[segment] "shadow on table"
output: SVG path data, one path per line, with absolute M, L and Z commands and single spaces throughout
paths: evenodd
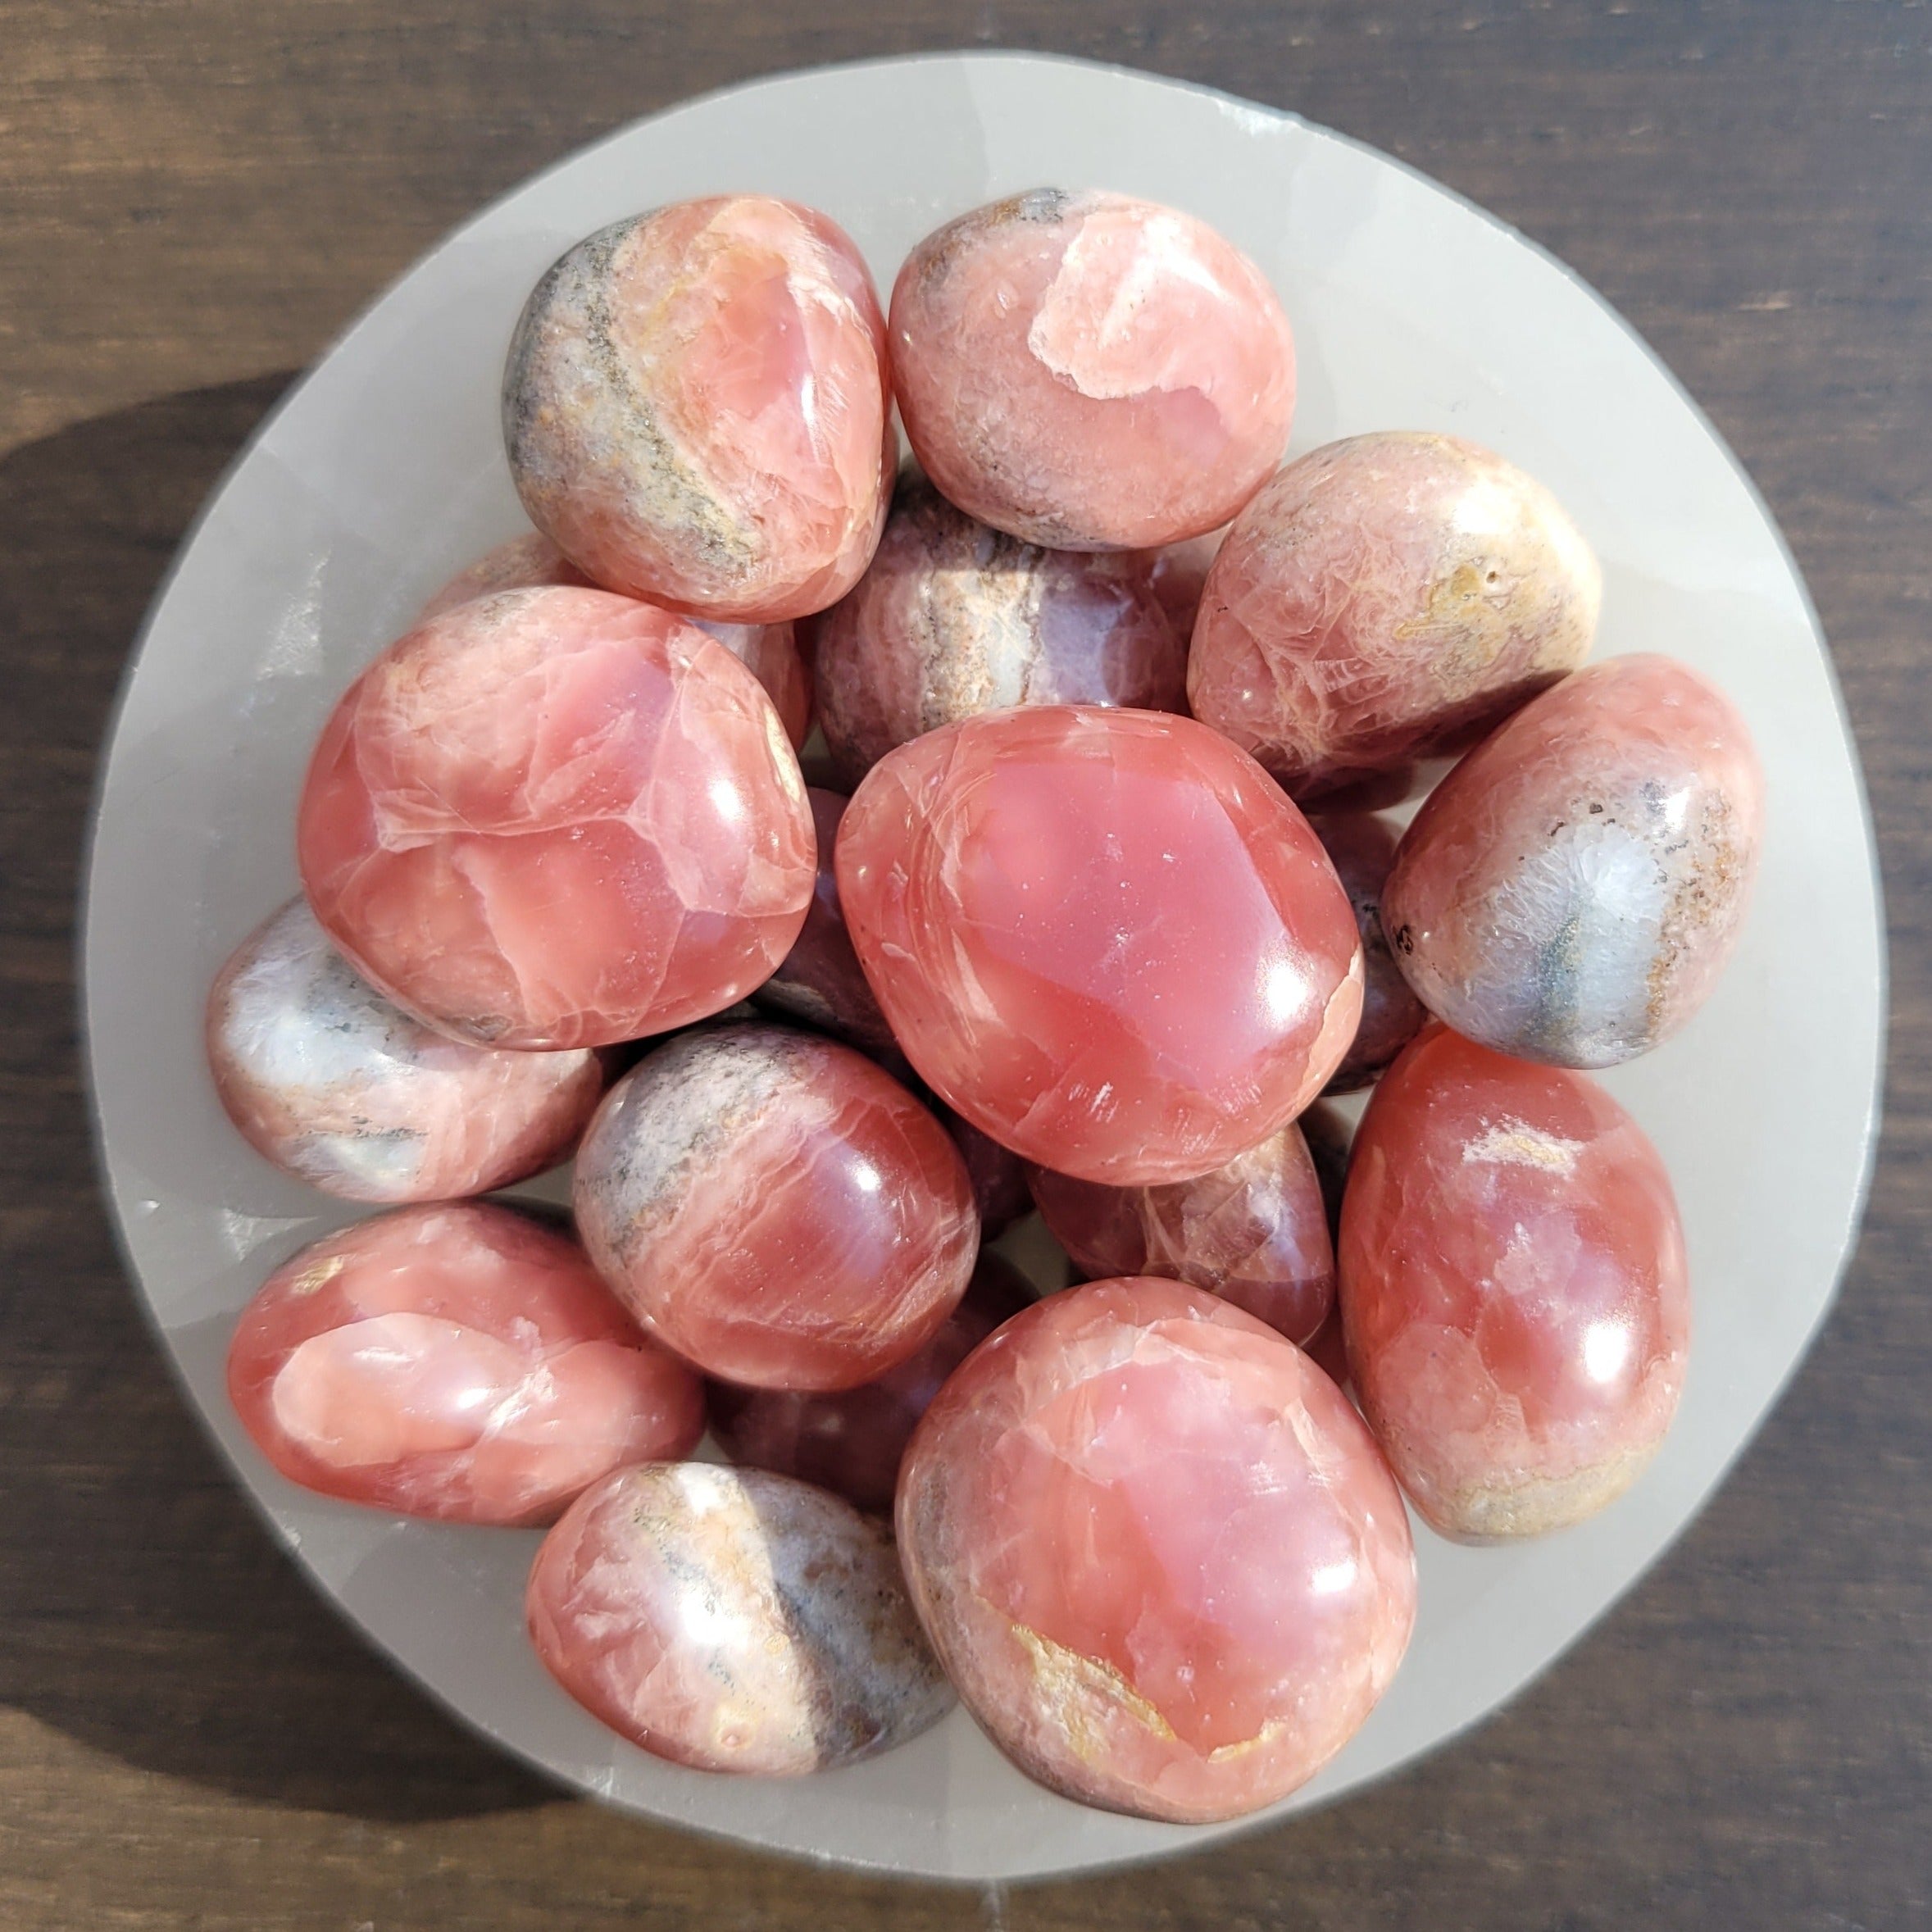
M 280 374 L 157 400 L 69 428 L 0 456 L 0 1702 L 125 1762 L 255 1798 L 397 1823 L 540 1805 L 557 1794 L 458 1729 L 360 1645 L 274 1547 L 190 1418 L 137 1311 L 98 1198 L 79 1060 L 71 976 L 76 888 L 93 766 L 130 643 L 175 548 L 208 488 L 291 378 Z

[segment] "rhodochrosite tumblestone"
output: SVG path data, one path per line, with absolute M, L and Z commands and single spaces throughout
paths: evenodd
M 1464 1035 L 1519 1057 L 1575 1067 L 1609 1066 L 1646 1052 L 1676 1032 L 1706 999 L 1737 943 L 1757 865 L 1762 826 L 1762 779 L 1746 726 L 1726 698 L 1686 666 L 1663 657 L 1628 656 L 1580 671 L 1531 703 L 1459 765 L 1430 796 L 1403 838 L 1382 895 L 1382 919 L 1398 966 L 1425 1005 Z
M 1073 707 L 1015 710 L 974 719 L 904 744 L 872 769 L 847 808 L 836 853 L 841 901 L 856 949 L 902 1048 L 927 1084 L 980 1130 L 1031 1161 L 1084 1179 L 1130 1186 L 1187 1179 L 1211 1171 L 1289 1121 L 1320 1090 L 1353 1038 L 1361 1003 L 1361 950 L 1348 899 L 1307 822 L 1252 761 L 1193 720 L 1150 713 Z
M 1297 1343 L 1306 1343 L 1321 1325 L 1334 1302 L 1334 1255 L 1320 1183 L 1299 1129 L 1293 1122 L 1211 1173 L 1195 1180 L 1150 1187 L 1111 1188 L 1034 1167 L 1029 1171 L 1031 1189 L 1048 1229 L 1087 1277 L 1158 1275 L 1208 1289 L 1245 1310 Z
M 589 1048 L 542 1054 L 489 1049 L 447 1039 L 403 1013 L 360 979 L 329 943 L 305 902 L 296 898 L 255 931 L 225 964 L 210 993 L 206 1038 L 216 1088 L 230 1116 L 250 1143 L 276 1166 L 341 1198 L 389 1203 L 443 1199 L 489 1191 L 555 1166 L 572 1151 L 607 1084 L 602 1057 Z
M 998 1255 L 983 1250 L 966 1296 L 925 1347 L 876 1380 L 848 1391 L 830 1393 L 755 1390 L 713 1381 L 707 1403 L 714 1432 L 732 1459 L 834 1489 L 863 1510 L 889 1511 L 903 1451 L 918 1421 L 953 1370 L 995 1327 L 1035 1299 L 1026 1280 Z
M 827 748 L 852 782 L 897 744 L 961 718 L 1015 705 L 1091 702 L 1173 711 L 1184 708 L 1187 640 L 1163 600 L 1185 598 L 1185 565 L 1171 566 L 1156 587 L 1162 552 L 1085 553 L 1043 549 L 1006 535 L 953 508 L 921 476 L 903 478 L 879 550 L 863 580 L 841 602 L 813 621 L 815 684 Z
M 1364 1411 L 1416 1507 L 1443 1534 L 1479 1541 L 1534 1534 L 1583 1520 L 1621 1493 L 1652 1457 L 1675 1414 L 1684 1372 L 1690 1310 L 1681 1230 L 1668 1177 L 1656 1152 L 1629 1115 L 1586 1076 L 1507 1058 L 1432 1026 L 1384 1076 L 1355 1139 L 1339 1243 L 1342 1309 L 1348 1359 Z
M 530 516 L 598 584 L 675 607 L 741 623 L 793 619 L 832 603 L 859 578 L 877 542 L 890 485 L 889 397 L 882 316 L 866 266 L 852 240 L 823 214 L 782 200 L 743 195 L 680 202 L 610 225 L 568 251 L 532 293 L 510 350 L 503 386 L 504 428 L 512 475 Z
M 793 1776 L 864 1758 L 918 1734 L 949 1709 L 953 1697 L 920 1634 L 885 1531 L 838 1497 L 780 1475 L 704 1464 L 666 1462 L 621 1471 L 582 1497 L 543 1540 L 525 1593 L 529 1630 L 540 1660 L 567 1692 L 605 1724 L 654 1754 L 702 1770 Z
M 1246 256 L 1195 216 L 1116 193 L 1043 189 L 979 208 L 931 234 L 909 254 L 893 290 L 890 324 L 895 386 L 908 438 L 924 469 L 947 498 L 975 517 L 1028 541 L 1061 550 L 1152 547 L 1210 531 L 1237 511 L 1281 458 L 1295 399 L 1293 351 L 1289 323 L 1267 280 Z
M 1333 1382 L 1280 1335 L 1211 1294 L 1175 1282 L 1143 1279 L 1100 1282 L 1052 1296 L 1007 1322 L 954 1373 L 916 1431 L 902 1471 L 896 1515 L 900 1551 L 920 1616 L 962 1698 L 1000 1747 L 1029 1773 L 1068 1796 L 1111 1809 L 1189 1823 L 1228 1818 L 1266 1806 L 1302 1784 L 1355 1732 L 1394 1675 L 1414 1622 L 1416 1585 L 1407 1516 L 1380 1451 Z
M 814 1390 L 849 1389 L 874 1379 L 921 1348 L 965 1293 L 979 1232 L 964 1161 L 937 1119 L 862 1054 L 831 1041 L 781 1027 L 743 1024 L 688 1034 L 651 1053 L 611 1089 L 585 1137 L 575 1166 L 574 1205 L 584 1241 L 601 1272 L 639 1319 L 677 1352 L 713 1375 L 756 1387 Z
M 1209 571 L 1189 653 L 1189 698 L 1193 714 L 1251 752 L 1301 800 L 1336 791 L 1413 761 L 1461 749 L 1586 657 L 1593 639 L 1601 593 L 1601 572 L 1586 543 L 1550 492 L 1498 456 L 1457 438 L 1393 431 L 1349 439 L 1311 452 L 1273 477 L 1237 518 Z
M 415 1516 L 480 1524 L 545 1523 L 588 1484 L 629 1462 L 689 1454 L 703 1430 L 702 1393 L 697 1375 L 632 1325 L 573 1241 L 505 1208 L 465 1203 L 407 1209 L 360 1223 L 303 1250 L 273 1274 L 241 1315 L 227 1357 L 230 1398 L 256 1443 L 285 1477 L 325 1493 Z
M 793 944 L 811 898 L 815 867 L 812 830 L 799 767 L 766 696 L 742 664 L 685 621 L 650 606 L 598 591 L 556 586 L 505 593 L 465 603 L 416 628 L 382 654 L 349 689 L 321 734 L 300 802 L 297 844 L 305 890 L 327 935 L 382 993 L 452 1037 L 506 1048 L 562 1048 L 609 1043 L 675 1027 L 722 1010 L 761 984 Z
M 1315 816 L 1311 822 L 1335 868 L 1352 907 L 1363 947 L 1365 975 L 1362 1016 L 1355 1038 L 1328 1084 L 1329 1093 L 1348 1093 L 1372 1084 L 1423 1025 L 1428 1016 L 1393 959 L 1380 917 L 1381 893 L 1397 848 L 1397 834 L 1388 822 L 1367 812 Z

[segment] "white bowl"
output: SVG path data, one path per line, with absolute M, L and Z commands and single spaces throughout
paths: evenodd
M 221 1365 L 232 1319 L 268 1270 L 350 1214 L 257 1160 L 222 1118 L 200 1054 L 204 990 L 232 945 L 293 889 L 292 807 L 311 743 L 340 690 L 445 576 L 521 522 L 498 438 L 497 389 L 506 342 L 529 287 L 565 246 L 609 220 L 671 199 L 726 190 L 772 191 L 828 210 L 864 248 L 883 290 L 909 246 L 945 217 L 1039 184 L 1107 186 L 1193 210 L 1257 259 L 1284 297 L 1301 351 L 1297 449 L 1378 427 L 1450 430 L 1494 447 L 1555 488 L 1605 561 L 1602 652 L 1662 649 L 1712 675 L 1743 707 L 1768 771 L 1771 810 L 1762 876 L 1743 948 L 1711 1004 L 1677 1041 L 1606 1078 L 1662 1148 L 1680 1190 L 1693 1271 L 1697 1332 L 1683 1411 L 1661 1457 L 1630 1494 L 1590 1525 L 1525 1548 L 1468 1551 L 1420 1534 L 1421 1621 L 1398 1682 L 1359 1736 L 1316 1780 L 1265 1817 L 1317 1805 L 1411 1760 L 1498 1707 L 1602 1614 L 1684 1527 L 1759 1424 L 1826 1310 L 1855 1226 L 1871 1157 L 1883 1030 L 1880 926 L 1868 817 L 1832 671 L 1802 584 L 1771 521 L 1733 458 L 1668 374 L 1607 306 L 1559 265 L 1490 218 L 1386 157 L 1298 120 L 1169 81 L 1061 60 L 974 54 L 848 66 L 768 80 L 696 102 L 623 130 L 523 187 L 451 237 L 387 293 L 277 410 L 212 498 L 149 617 L 105 764 L 87 905 L 86 1016 L 103 1163 L 134 1276 L 188 1393 L 248 1491 L 323 1591 L 402 1667 L 472 1725 L 566 1784 L 634 1811 L 764 1846 L 893 1872 L 990 1880 L 1075 1871 L 1203 1846 L 1240 1828 L 1167 1826 L 1080 1808 L 1027 1782 L 961 1713 L 882 1759 L 798 1781 L 735 1780 L 673 1767 L 617 1740 L 551 1684 L 523 1640 L 520 1595 L 534 1535 L 415 1524 L 309 1495 L 270 1471 L 229 1411 Z

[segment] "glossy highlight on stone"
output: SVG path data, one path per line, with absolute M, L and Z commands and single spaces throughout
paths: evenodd
M 903 1451 L 921 1416 L 955 1369 L 988 1334 L 1036 1298 L 1027 1280 L 998 1255 L 982 1250 L 965 1298 L 924 1348 L 873 1382 L 843 1393 L 823 1393 L 749 1389 L 714 1380 L 707 1392 L 707 1407 L 713 1433 L 732 1461 L 787 1475 L 834 1491 L 864 1511 L 890 1512 Z
M 662 1462 L 620 1472 L 581 1498 L 542 1543 L 526 1590 L 527 1625 L 539 1659 L 565 1690 L 605 1725 L 654 1754 L 700 1770 L 790 1777 L 855 1762 L 908 1740 L 941 1718 L 954 1700 L 916 1625 L 886 1533 L 840 1498 L 778 1475 L 695 1463 Z
M 1331 1310 L 1334 1299 L 1334 1254 L 1319 1180 L 1298 1126 L 1292 1122 L 1215 1171 L 1195 1180 L 1150 1187 L 1111 1188 L 1034 1167 L 1028 1171 L 1032 1192 L 1048 1230 L 1089 1278 L 1146 1275 L 1177 1280 L 1209 1290 L 1252 1315 L 1298 1345 L 1309 1342 Z
M 834 861 L 837 834 L 848 800 L 838 793 L 815 786 L 807 788 L 818 849 L 814 898 L 798 937 L 776 970 L 754 993 L 755 1004 L 823 1030 L 872 1055 L 900 1057 L 893 1034 L 855 954 L 840 907 Z
M 304 1249 L 273 1273 L 240 1316 L 226 1366 L 230 1400 L 257 1446 L 287 1479 L 326 1494 L 416 1516 L 474 1524 L 544 1524 L 586 1486 L 627 1463 L 689 1454 L 703 1431 L 702 1391 L 696 1375 L 635 1329 L 569 1238 L 505 1207 L 465 1202 L 405 1209 L 358 1223 Z
M 1291 1120 L 1323 1085 L 1345 1052 L 1361 1013 L 1361 952 L 1345 894 L 1306 820 L 1252 761 L 1193 720 L 1158 714 L 1073 707 L 1022 709 L 972 719 L 904 744 L 874 768 L 847 807 L 836 852 L 841 900 L 855 948 L 902 1049 L 933 1091 L 984 1133 L 1030 1160 L 1080 1178 L 1124 1187 L 1184 1180 L 1211 1171 Z
M 1310 821 L 1334 866 L 1354 911 L 1363 948 L 1365 974 L 1362 1016 L 1354 1039 L 1325 1089 L 1334 1093 L 1350 1092 L 1373 1084 L 1429 1017 L 1392 956 L 1380 918 L 1381 893 L 1397 848 L 1397 833 L 1387 821 L 1366 812 L 1316 816 Z
M 737 195 L 680 202 L 611 225 L 566 252 L 531 294 L 511 348 L 503 381 L 503 426 L 512 475 L 530 519 L 598 584 L 670 607 L 733 622 L 761 624 L 793 619 L 833 603 L 859 578 L 877 542 L 891 483 L 890 399 L 883 321 L 867 270 L 852 241 L 822 213 L 768 196 Z
M 813 621 L 815 689 L 829 752 L 851 783 L 898 743 L 970 716 L 1018 705 L 1084 702 L 1171 711 L 1184 708 L 1187 631 L 1176 627 L 1168 606 L 1185 598 L 1185 563 L 1161 565 L 1164 553 L 1138 551 L 1098 553 L 1048 550 L 1007 535 L 956 509 L 916 471 L 902 476 L 881 544 L 863 579 L 839 603 Z
M 1009 1321 L 954 1374 L 919 1425 L 902 1471 L 896 1517 L 901 1555 L 920 1617 L 963 1701 L 1003 1751 L 1030 1775 L 1069 1797 L 1106 1808 L 1184 1823 L 1231 1818 L 1271 1803 L 1303 1783 L 1354 1734 L 1393 1677 L 1414 1623 L 1416 1584 L 1407 1521 L 1393 1480 L 1366 1428 L 1330 1380 L 1280 1335 L 1212 1294 L 1174 1282 L 1145 1279 L 1098 1282 L 1049 1297 Z
M 1277 297 L 1256 265 L 1202 220 L 1180 211 L 1112 193 L 1039 189 L 971 211 L 928 236 L 907 256 L 892 293 L 890 328 L 895 387 L 907 436 L 925 471 L 949 500 L 980 521 L 1027 541 L 1058 549 L 1147 548 L 1201 534 L 1229 521 L 1281 459 L 1295 400 L 1293 335 Z
M 917 1352 L 942 1325 L 967 1287 L 979 1234 L 967 1175 L 957 1150 L 933 1115 L 866 1057 L 835 1042 L 786 1028 L 748 1024 L 691 1032 L 652 1052 L 611 1089 L 581 1145 L 575 1167 L 574 1204 L 581 1235 L 600 1272 L 646 1328 L 709 1374 L 757 1388 L 835 1391 L 870 1381 Z
M 303 900 L 295 898 L 250 935 L 225 965 L 211 992 L 205 1029 L 209 1063 L 225 1111 L 248 1143 L 278 1167 L 339 1198 L 388 1204 L 452 1198 L 489 1191 L 554 1166 L 572 1152 L 607 1084 L 603 1062 L 594 1050 L 523 1053 L 472 1046 L 441 1036 L 401 1011 L 361 980 L 330 943 Z
M 1384 432 L 1333 442 L 1296 461 L 1269 481 L 1236 519 L 1209 572 L 1189 652 L 1189 701 L 1193 714 L 1256 756 L 1301 801 L 1339 792 L 1419 760 L 1462 750 L 1584 659 L 1594 637 L 1602 573 L 1585 541 L 1549 491 L 1494 453 L 1459 439 L 1416 432 Z
M 598 591 L 555 587 L 507 592 L 460 605 L 412 630 L 376 659 L 336 707 L 315 752 L 298 810 L 298 848 L 303 884 L 322 927 L 353 966 L 389 998 L 452 1038 L 514 1048 L 569 1048 L 609 1043 L 678 1026 L 724 1009 L 760 984 L 790 949 L 811 902 L 816 859 L 803 782 L 769 700 L 742 664 L 686 621 L 653 607 Z
M 1534 1535 L 1583 1520 L 1623 1493 L 1653 1456 L 1675 1411 L 1684 1372 L 1691 1313 L 1682 1233 L 1668 1176 L 1656 1151 L 1630 1116 L 1585 1075 L 1507 1058 L 1433 1025 L 1400 1058 L 1377 1088 L 1356 1139 L 1339 1249 L 1348 1358 L 1365 1414 L 1416 1508 L 1443 1534 L 1480 1542 Z
M 1383 893 L 1382 917 L 1397 963 L 1424 1005 L 1466 1037 L 1519 1057 L 1572 1067 L 1607 1067 L 1645 1052 L 1679 1031 L 1709 995 L 1740 937 L 1763 832 L 1763 780 L 1746 726 L 1727 698 L 1684 665 L 1657 655 L 1622 657 L 1578 673 L 1532 703 L 1462 761 L 1433 793 L 1404 836 Z

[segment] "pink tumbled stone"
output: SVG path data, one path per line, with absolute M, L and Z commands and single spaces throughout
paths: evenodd
M 1193 720 L 1152 713 L 1071 707 L 1022 709 L 973 719 L 902 745 L 872 770 L 846 809 L 836 856 L 841 898 L 855 947 L 901 1046 L 925 1083 L 975 1126 L 1030 1160 L 1080 1178 L 1128 1187 L 1207 1174 L 1292 1119 L 1325 1082 L 1354 1034 L 1361 1001 L 1361 950 L 1347 898 L 1307 822 L 1253 761 Z
M 1364 952 L 1365 978 L 1362 1014 L 1354 1040 L 1329 1081 L 1327 1092 L 1346 1093 L 1371 1084 L 1424 1024 L 1428 1016 L 1393 958 L 1380 916 L 1382 891 L 1397 848 L 1397 834 L 1387 821 L 1365 812 L 1316 816 L 1310 821 L 1335 868 L 1353 908 Z
M 1509 1059 L 1433 1025 L 1398 1060 L 1378 1086 L 1356 1139 L 1339 1239 L 1340 1298 L 1349 1362 L 1365 1414 L 1416 1507 L 1443 1534 L 1477 1542 L 1534 1535 L 1583 1520 L 1623 1493 L 1652 1457 L 1675 1415 L 1686 1365 L 1690 1307 L 1682 1234 L 1669 1179 L 1656 1151 L 1628 1114 L 1585 1075 Z
M 486 1192 L 542 1171 L 569 1157 L 607 1084 L 602 1057 L 589 1048 L 539 1054 L 480 1048 L 445 1038 L 404 1013 L 361 980 L 330 944 L 305 902 L 298 898 L 256 930 L 226 962 L 210 994 L 206 1034 L 210 1066 L 225 1110 L 248 1143 L 277 1166 L 340 1198 L 389 1204 L 450 1198 Z
M 689 621 L 718 640 L 751 671 L 770 697 L 794 749 L 804 744 L 813 720 L 810 680 L 789 622 L 766 625 L 726 624 L 695 616 Z M 416 620 L 417 625 L 478 597 L 505 590 L 557 585 L 596 588 L 546 535 L 534 531 L 499 544 L 449 580 L 424 607 Z
M 1236 519 L 1209 572 L 1191 645 L 1188 698 L 1193 714 L 1254 754 L 1300 801 L 1339 792 L 1420 760 L 1461 750 L 1584 658 L 1594 636 L 1602 575 L 1589 548 L 1549 491 L 1498 456 L 1461 439 L 1390 431 L 1331 443 L 1298 460 L 1271 480 Z
M 923 468 L 945 496 L 975 518 L 1031 543 L 1072 550 L 1152 548 L 1213 530 L 1239 510 L 1282 457 L 1294 404 L 1293 340 L 1278 298 L 1254 262 L 1195 216 L 1116 193 L 1039 189 L 973 211 L 926 237 L 906 259 L 892 294 L 890 325 L 895 386 L 907 436 Z
M 866 1511 L 889 1512 L 903 1452 L 917 1422 L 952 1371 L 988 1334 L 1036 1298 L 1023 1275 L 995 1253 L 982 1251 L 966 1296 L 925 1347 L 876 1380 L 847 1392 L 828 1393 L 748 1389 L 714 1380 L 707 1402 L 713 1432 L 734 1462 L 773 1471 L 831 1489 Z
M 835 1391 L 870 1381 L 917 1352 L 939 1329 L 966 1291 L 979 1233 L 964 1163 L 936 1118 L 861 1053 L 830 1040 L 785 1028 L 751 1024 L 693 1032 L 657 1049 L 615 1085 L 596 1115 L 575 1164 L 574 1205 L 584 1241 L 601 1273 L 641 1321 L 669 1346 L 712 1375 L 760 1388 Z
M 837 834 L 848 801 L 837 793 L 814 786 L 807 789 L 817 844 L 817 871 L 814 898 L 802 928 L 788 955 L 753 995 L 756 1004 L 817 1026 L 873 1055 L 898 1056 L 893 1034 L 855 954 L 840 907 L 834 861 Z
M 769 197 L 742 194 L 676 203 L 602 229 L 562 256 L 531 294 L 510 350 L 502 390 L 505 435 L 512 475 L 530 516 L 597 584 L 658 603 L 733 622 L 761 624 L 794 619 L 835 602 L 859 578 L 877 542 L 891 483 L 890 400 L 883 322 L 868 271 L 852 239 L 821 213 Z
M 255 1443 L 286 1478 L 320 1493 L 416 1516 L 477 1524 L 547 1523 L 584 1488 L 626 1463 L 689 1454 L 703 1430 L 702 1385 L 691 1371 L 640 1333 L 624 1315 L 574 1241 L 504 1207 L 469 1202 L 405 1209 L 355 1225 L 302 1251 L 273 1274 L 240 1316 L 226 1364 L 230 1398 Z
M 836 1496 L 778 1475 L 695 1463 L 662 1462 L 620 1472 L 582 1497 L 545 1539 L 531 1571 L 525 1597 L 529 1633 L 541 1662 L 568 1693 L 608 1727 L 654 1754 L 703 1771 L 794 1776 L 860 1760 L 909 1739 L 941 1718 L 954 1700 L 919 1630 L 885 1530 Z
M 1688 667 L 1663 657 L 1620 657 L 1578 673 L 1531 703 L 1460 764 L 1431 795 L 1402 839 L 1382 895 L 1382 918 L 1398 965 L 1425 1006 L 1466 1037 L 1521 1058 L 1579 1068 L 1612 1066 L 1648 1051 L 1676 1033 L 1703 1003 L 1737 945 L 1757 866 L 1763 822 L 1763 781 L 1746 725 L 1725 697 Z
M 1293 1122 L 1207 1175 L 1163 1185 L 1114 1189 L 1036 1167 L 1028 1171 L 1031 1190 L 1048 1230 L 1066 1250 L 1075 1267 L 1089 1278 L 1143 1275 L 1174 1279 L 1209 1290 L 1248 1312 L 1298 1345 L 1312 1337 L 1334 1305 L 1335 1278 L 1334 1248 L 1316 1170 L 1298 1127 Z
M 321 734 L 300 802 L 297 843 L 304 888 L 325 930 L 355 968 L 391 999 L 452 1037 L 510 1048 L 598 1046 L 666 1030 L 724 1009 L 763 981 L 796 939 L 811 897 L 816 857 L 802 779 L 769 701 L 743 666 L 684 620 L 634 600 L 575 588 L 539 588 L 487 596 L 435 616 L 390 647 L 351 687 Z
M 880 547 L 864 578 L 842 602 L 814 620 L 814 676 L 819 714 L 830 755 L 851 783 L 898 744 L 966 717 L 1012 706 L 1084 702 L 1168 711 L 1184 709 L 1187 630 L 1177 628 L 1155 582 L 1161 552 L 1086 553 L 1044 549 L 1016 539 L 963 514 L 915 472 L 902 478 Z M 1185 597 L 1171 566 L 1163 575 L 1169 600 Z
M 1330 1380 L 1274 1330 L 1208 1293 L 1169 1280 L 1107 1280 L 1052 1296 L 1008 1321 L 957 1370 L 927 1411 L 905 1457 L 896 1511 L 899 1547 L 918 1613 L 961 1698 L 1002 1750 L 1030 1775 L 1071 1798 L 1114 1810 L 1187 1823 L 1230 1818 L 1271 1803 L 1305 1782 L 1355 1733 L 1394 1675 L 1414 1622 L 1416 1583 L 1407 1521 L 1393 1480 L 1362 1423 Z

